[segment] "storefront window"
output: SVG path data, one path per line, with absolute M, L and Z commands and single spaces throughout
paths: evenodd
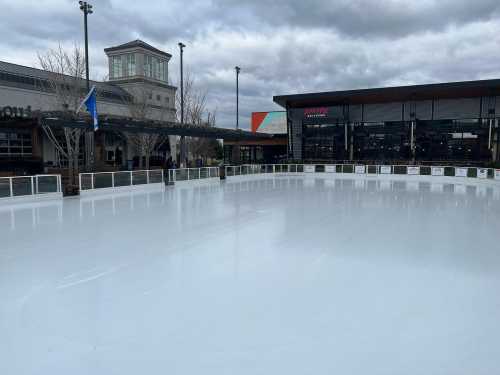
M 12 155 L 16 156 L 23 155 L 32 155 L 32 143 L 31 134 L 27 133 L 12 133 L 2 132 L 0 135 L 0 155 L 6 156 L 7 155 Z
M 241 162 L 247 163 L 252 161 L 252 158 L 251 147 L 247 146 L 240 146 L 240 158 Z
M 304 136 L 303 143 L 305 159 L 312 160 L 341 160 L 345 159 L 345 149 L 344 145 L 345 133 L 344 126 L 337 124 L 304 124 Z

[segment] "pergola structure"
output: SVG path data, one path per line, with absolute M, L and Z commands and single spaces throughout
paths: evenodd
M 204 138 L 221 139 L 227 141 L 247 141 L 268 139 L 272 139 L 273 135 L 268 134 L 254 133 L 247 131 L 205 126 L 198 126 L 186 124 L 182 125 L 176 122 L 160 121 L 138 120 L 128 118 L 108 117 L 99 117 L 99 130 L 104 132 L 111 131 L 134 133 L 150 133 L 166 135 L 181 136 Z M 40 112 L 38 115 L 40 126 L 48 126 L 56 128 L 62 128 L 66 127 L 86 129 L 92 129 L 93 127 L 88 117 L 84 117 L 78 118 L 63 112 Z

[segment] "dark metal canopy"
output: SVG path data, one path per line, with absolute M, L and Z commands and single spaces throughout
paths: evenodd
M 496 96 L 500 95 L 500 79 L 486 80 L 442 83 L 421 85 L 365 89 L 327 92 L 274 96 L 273 101 L 286 109 L 286 107 L 299 108 L 321 106 L 331 106 L 345 104 L 364 104 L 409 101 L 414 100 L 426 100 L 442 98 L 445 99 Z
M 115 131 L 133 133 L 154 133 L 166 135 L 170 135 L 194 137 L 220 139 L 233 141 L 244 140 L 252 140 L 271 139 L 273 135 L 258 133 L 254 133 L 247 131 L 205 126 L 197 126 L 185 124 L 181 126 L 180 124 L 175 122 L 145 121 L 141 121 L 123 118 L 99 117 L 99 132 Z M 67 113 L 44 112 L 39 115 L 39 125 L 63 128 L 64 127 L 87 129 L 94 129 L 89 118 L 79 118 L 69 117 Z

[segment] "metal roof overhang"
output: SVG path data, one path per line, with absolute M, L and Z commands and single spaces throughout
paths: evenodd
M 253 133 L 248 131 L 211 127 L 187 125 L 183 125 L 173 122 L 158 122 L 138 121 L 127 119 L 123 119 L 99 118 L 99 130 L 104 132 L 109 131 L 114 131 L 134 133 L 154 133 L 166 135 L 170 135 L 231 140 L 252 140 L 271 139 L 272 135 L 257 133 Z M 66 127 L 86 129 L 94 129 L 89 119 L 71 119 L 49 115 L 44 116 L 42 115 L 40 119 L 40 124 L 43 125 L 62 128 Z
M 378 88 L 312 93 L 289 95 L 273 96 L 274 102 L 285 108 L 289 107 L 294 108 L 298 108 L 328 106 L 347 104 L 364 104 L 394 102 L 437 99 L 438 98 L 446 99 L 475 97 L 500 96 L 500 79 L 488 80 L 443 83 L 420 85 Z

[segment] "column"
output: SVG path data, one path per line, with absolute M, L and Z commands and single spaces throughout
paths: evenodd
M 351 126 L 350 142 L 349 149 L 349 159 L 352 161 L 354 158 L 354 132 L 355 124 L 353 123 L 350 124 Z

